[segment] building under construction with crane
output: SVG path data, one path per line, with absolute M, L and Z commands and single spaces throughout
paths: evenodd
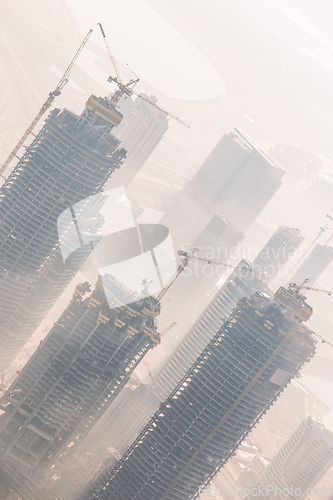
M 101 191 L 113 171 L 120 167 L 125 152 L 110 132 L 121 122 L 122 116 L 107 99 L 91 96 L 82 114 L 78 116 L 71 111 L 55 109 L 49 116 L 41 130 L 18 163 L 0 191 L 0 245 L 2 260 L 0 271 L 0 300 L 2 305 L 0 315 L 0 341 L 2 347 L 0 357 L 0 374 L 5 371 L 48 311 L 91 252 L 91 245 L 83 246 L 69 257 L 64 265 L 58 241 L 57 220 L 60 214 L 77 202 Z
M 177 385 L 133 443 L 112 470 L 105 471 L 91 486 L 91 494 L 84 497 L 90 500 L 109 500 L 123 498 L 139 498 L 143 500 L 180 500 L 197 498 L 217 473 L 233 455 L 246 436 L 273 404 L 304 363 L 314 355 L 315 343 L 312 333 L 302 322 L 308 319 L 312 311 L 298 290 L 286 292 L 280 289 L 274 300 L 261 293 L 240 299 L 238 305 Z
M 100 192 L 111 174 L 120 167 L 126 153 L 111 131 L 121 123 L 123 116 L 116 105 L 123 94 L 132 95 L 135 80 L 123 85 L 110 51 L 110 55 L 118 77 L 108 79 L 117 83 L 118 88 L 110 99 L 92 95 L 87 101 L 85 108 L 80 116 L 66 109 L 56 109 L 51 112 L 41 130 L 22 156 L 0 191 L 0 248 L 2 259 L 0 270 L 0 299 L 2 307 L 0 314 L 0 341 L 2 349 L 0 356 L 0 375 L 6 371 L 10 364 L 91 252 L 93 245 L 83 245 L 68 258 L 64 264 L 58 241 L 57 220 L 61 213 L 72 208 L 74 204 Z M 55 89 L 49 96 L 32 122 L 0 169 L 0 175 L 5 178 L 5 172 L 10 163 L 18 154 L 25 141 L 40 120 L 67 83 L 70 71 L 88 40 L 92 31 L 90 30 Z M 175 117 L 148 100 L 149 104 L 169 115 Z
M 0 496 L 2 491 L 1 484 L 17 491 L 23 500 L 39 498 L 37 488 L 42 482 L 46 471 L 60 455 L 68 453 L 74 444 L 80 441 L 100 418 L 130 378 L 132 372 L 148 351 L 160 342 L 154 319 L 160 312 L 159 302 L 151 297 L 141 298 L 136 296 L 120 282 L 109 276 L 99 280 L 91 294 L 88 282 L 77 286 L 72 300 L 44 340 L 0 401 Z M 110 310 L 107 297 L 112 293 L 119 306 Z M 50 468 L 50 476 L 54 475 L 55 470 Z

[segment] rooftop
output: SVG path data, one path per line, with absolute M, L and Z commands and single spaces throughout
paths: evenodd
M 234 129 L 237 133 L 243 140 L 245 142 L 253 149 L 254 149 L 272 166 L 281 170 L 285 173 L 285 169 L 276 161 L 263 149 L 251 139 L 241 130 L 237 128 Z

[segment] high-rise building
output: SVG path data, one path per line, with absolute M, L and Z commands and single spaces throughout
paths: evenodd
M 192 260 L 191 264 L 191 268 L 193 272 L 193 280 L 187 279 L 187 289 L 192 286 L 192 290 L 189 296 L 190 300 L 195 304 L 200 306 L 202 297 L 206 292 L 210 292 L 221 277 L 227 270 L 226 266 L 215 264 L 209 264 L 210 260 L 224 264 L 228 263 L 233 259 L 233 255 L 245 236 L 242 232 L 238 231 L 227 219 L 214 215 L 205 228 L 194 242 L 191 248 L 197 248 L 196 256 L 207 259 L 208 261 Z M 183 288 L 185 293 L 187 291 Z
M 250 264 L 243 259 L 238 266 L 185 337 L 181 344 L 176 348 L 160 371 L 159 375 L 153 379 L 151 387 L 140 383 L 136 388 L 128 386 L 124 389 L 107 412 L 82 443 L 80 448 L 77 452 L 78 457 L 74 459 L 70 456 L 62 465 L 59 472 L 61 479 L 57 480 L 52 491 L 63 492 L 71 488 L 82 491 L 86 483 L 97 478 L 97 472 L 103 470 L 115 461 L 114 453 L 122 455 L 131 444 L 155 412 L 160 402 L 165 400 L 217 332 L 236 306 L 239 299 L 245 296 L 249 296 L 259 289 L 269 293 L 264 282 L 258 279 L 252 271 Z M 110 449 L 116 450 L 112 455 Z
M 239 299 L 244 297 L 248 297 L 257 291 L 265 291 L 269 294 L 265 283 L 257 277 L 250 264 L 243 259 L 239 264 L 219 290 L 206 308 L 173 352 L 164 365 L 155 381 L 155 391 L 162 401 L 167 398 L 197 358 L 216 334 L 235 308 Z
M 202 487 L 206 486 L 234 453 L 240 443 L 274 402 L 301 367 L 314 354 L 315 346 L 310 330 L 302 324 L 301 319 L 307 320 L 312 313 L 303 296 L 281 288 L 276 294 L 276 301 L 259 293 L 240 300 L 237 307 L 140 434 L 113 469 L 101 475 L 92 487 L 97 489 L 85 498 L 104 500 L 136 498 L 142 500 L 182 500 L 195 498 Z
M 332 261 L 333 259 L 333 247 L 317 244 L 305 260 L 296 271 L 296 273 L 291 277 L 291 281 L 295 282 L 297 284 L 302 284 L 307 278 L 307 286 L 313 286 L 314 284 L 321 275 Z
M 87 436 L 78 446 L 72 448 L 67 456 L 61 456 L 54 466 L 57 476 L 56 481 L 52 480 L 47 482 L 43 491 L 44 496 L 50 499 L 60 498 L 64 500 L 72 500 L 82 494 L 88 484 L 98 478 L 100 473 L 120 459 L 123 454 L 155 412 L 160 402 L 152 390 L 143 384 L 133 384 L 131 379 L 109 408 Z
M 60 214 L 77 202 L 101 191 L 110 174 L 120 167 L 125 151 L 118 148 L 119 142 L 110 134 L 111 130 L 121 122 L 122 116 L 108 100 L 91 96 L 87 101 L 85 110 L 78 116 L 67 110 L 56 109 L 49 115 L 44 126 L 18 163 L 0 191 L 0 248 L 1 254 L 0 277 L 0 373 L 4 372 L 87 257 L 91 250 L 88 245 L 73 254 L 64 265 L 58 242 L 57 221 Z
M 185 187 L 169 208 L 162 222 L 173 230 L 174 241 L 192 242 L 206 226 L 214 214 L 225 218 L 240 231 L 245 232 L 260 213 L 280 186 L 285 170 L 240 130 L 235 129 L 235 131 L 224 135 L 210 154 L 193 178 Z
M 298 229 L 286 227 L 287 226 L 280 226 L 275 232 L 264 247 L 253 261 L 253 267 L 265 276 L 266 280 L 272 280 L 282 269 L 293 254 L 304 240 Z
M 286 498 L 290 500 L 295 498 L 302 499 L 308 495 L 307 489 L 314 487 L 333 463 L 333 433 L 326 429 L 324 425 L 315 421 L 308 415 L 261 473 L 258 479 L 258 484 L 265 490 L 267 499 L 280 498 Z
M 11 485 L 25 499 L 34 499 L 32 480 L 38 485 L 48 467 L 63 453 L 84 437 L 105 411 L 130 378 L 131 374 L 148 350 L 159 343 L 159 335 L 156 330 L 155 318 L 159 313 L 159 302 L 152 297 L 131 301 L 132 293 L 113 278 L 103 276 L 104 288 L 99 278 L 94 290 L 90 295 L 88 282 L 77 287 L 72 300 L 57 322 L 0 401 L 0 446 L 1 470 L 10 477 Z M 110 309 L 107 298 L 110 294 L 116 298 L 119 307 Z
M 154 107 L 158 100 L 155 96 L 151 96 L 141 93 L 140 95 L 152 103 L 147 102 L 137 97 L 134 102 L 124 115 L 124 118 L 122 122 L 114 133 L 115 137 L 120 141 L 122 147 L 127 151 L 126 158 L 121 169 L 113 176 L 110 184 L 112 187 L 121 186 L 128 186 L 160 142 L 168 128 L 168 122 L 167 115 Z

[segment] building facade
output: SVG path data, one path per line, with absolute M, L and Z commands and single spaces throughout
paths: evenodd
M 126 151 L 118 148 L 119 143 L 111 134 L 112 129 L 120 123 L 122 116 L 111 104 L 108 100 L 91 96 L 88 100 L 84 112 L 79 116 L 65 109 L 61 111 L 57 108 L 50 114 L 41 130 L 0 190 L 0 247 L 1 255 L 0 278 L 0 342 L 2 347 L 0 357 L 0 374 L 4 372 L 87 257 L 91 250 L 87 247 L 81 249 L 64 264 L 59 248 L 57 221 L 60 214 L 77 202 L 101 191 L 107 179 L 121 164 Z
M 151 96 L 141 93 L 140 95 L 152 103 L 147 102 L 137 97 L 129 110 L 124 116 L 123 121 L 114 133 L 116 138 L 120 141 L 122 147 L 127 151 L 126 158 L 121 169 L 112 177 L 111 184 L 112 187 L 123 186 L 127 187 L 156 148 L 162 139 L 168 128 L 168 122 L 167 115 L 154 107 L 158 100 L 155 96 Z
M 193 178 L 169 207 L 162 222 L 173 230 L 174 240 L 182 242 L 193 242 L 215 214 L 226 219 L 241 232 L 245 232 L 258 216 L 280 186 L 285 170 L 240 130 L 235 129 L 235 131 L 224 135 L 210 154 Z
M 100 474 L 110 466 L 114 466 L 134 440 L 155 412 L 160 402 L 152 390 L 143 384 L 133 383 L 133 379 L 131 379 L 88 435 L 79 444 L 74 451 L 66 456 L 61 456 L 55 465 L 57 477 L 56 481 L 51 479 L 45 486 L 43 493 L 48 500 L 71 500 L 84 494 L 87 485 L 97 479 Z
M 258 484 L 268 491 L 266 498 L 270 500 L 274 498 L 287 498 L 290 500 L 296 498 L 302 499 L 308 495 L 307 488 L 313 488 L 333 463 L 333 433 L 327 430 L 324 425 L 315 421 L 308 415 L 301 423 L 292 435 L 273 458 L 260 475 Z M 272 491 L 265 486 L 274 485 Z
M 37 482 L 43 478 L 46 469 L 52 465 L 61 453 L 67 453 L 72 444 L 83 438 L 104 413 L 119 392 L 129 380 L 132 372 L 149 349 L 159 343 L 159 337 L 155 325 L 155 318 L 159 313 L 159 302 L 150 297 L 129 304 L 132 293 L 110 276 L 107 281 L 103 278 L 105 289 L 99 279 L 93 292 L 89 293 L 90 286 L 86 283 L 77 287 L 71 302 L 14 382 L 0 400 L 0 468 L 9 475 L 13 488 L 18 490 L 23 499 L 34 498 L 28 478 Z M 110 309 L 107 298 L 108 294 L 112 294 L 120 305 L 116 308 Z
M 182 500 L 196 498 L 204 488 L 234 453 L 240 443 L 278 397 L 303 364 L 314 354 L 315 346 L 311 333 L 289 310 L 289 305 L 283 307 L 276 301 L 257 293 L 249 298 L 242 298 L 237 307 L 193 365 L 114 468 L 100 476 L 92 486 L 96 490 L 86 496 L 90 500 L 134 499 L 143 500 Z M 294 297 L 290 307 L 298 307 L 310 314 L 311 310 L 302 297 Z
M 56 483 L 52 489 L 48 490 L 48 496 L 52 493 L 65 495 L 66 491 L 74 489 L 76 493 L 83 490 L 88 482 L 97 479 L 98 473 L 115 463 L 115 456 L 110 453 L 110 449 L 115 449 L 118 457 L 123 454 L 147 423 L 158 407 L 159 403 L 167 398 L 187 371 L 217 332 L 225 320 L 229 317 L 240 298 L 250 295 L 259 289 L 264 290 L 266 284 L 253 275 L 250 264 L 243 259 L 238 266 L 182 341 L 176 348 L 160 371 L 157 377 L 152 380 L 152 386 L 147 386 L 141 383 L 134 388 L 129 384 L 120 394 L 108 411 L 94 428 L 88 437 L 82 443 L 75 460 L 70 457 L 63 464 L 59 470 L 60 479 Z M 88 459 L 84 458 L 88 452 Z
M 217 215 L 214 215 L 204 229 L 193 243 L 193 247 L 198 249 L 200 256 L 222 262 L 226 262 L 232 258 L 232 254 L 241 242 L 245 236 L 245 235 L 236 229 L 228 220 Z
M 270 280 L 274 279 L 304 240 L 298 229 L 286 227 L 287 226 L 280 226 L 275 232 L 264 247 L 253 261 L 253 267 L 265 276 L 266 280 Z

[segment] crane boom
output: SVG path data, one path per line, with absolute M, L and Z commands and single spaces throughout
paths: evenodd
M 296 263 L 295 266 L 296 267 L 300 264 L 309 253 L 310 250 L 321 236 L 324 232 L 328 230 L 332 230 L 333 228 L 328 228 L 328 224 L 327 224 L 323 227 L 318 228 L 320 229 L 319 232 L 312 242 L 311 242 L 306 251 L 299 259 Z M 329 220 L 333 221 L 333 217 L 328 214 L 326 214 L 326 218 L 331 219 Z M 328 242 L 324 243 L 327 244 L 327 243 Z
M 329 295 L 329 296 L 333 294 L 333 291 L 324 289 L 320 289 L 306 286 L 306 284 L 309 280 L 310 279 L 305 279 L 304 282 L 299 285 L 298 285 L 295 283 L 289 283 L 289 289 L 292 290 L 298 291 L 303 289 L 311 291 L 315 291 L 325 293 Z
M 182 261 L 180 265 L 179 265 L 175 274 L 171 279 L 166 286 L 160 293 L 157 297 L 158 301 L 163 297 L 178 277 L 185 269 L 188 265 L 192 259 L 194 259 L 207 262 L 209 264 L 216 264 L 235 269 L 238 267 L 233 265 L 217 261 L 210 260 L 202 257 L 195 256 L 195 252 L 199 250 L 196 247 L 189 252 L 181 250 L 178 251 L 178 255 L 183 256 Z
M 333 294 L 333 291 L 322 289 L 315 288 L 304 286 L 303 286 L 298 289 L 304 289 L 312 291 L 322 292 L 323 293 L 327 293 L 329 296 Z
M 147 98 L 141 94 L 138 94 L 131 90 L 131 94 L 132 94 L 148 103 L 163 113 L 177 121 L 182 124 L 188 128 L 190 128 L 191 127 L 176 116 L 172 114 L 163 108 L 154 103 L 148 98 Z
M 79 56 L 89 39 L 93 31 L 94 30 L 90 29 L 79 47 L 76 52 L 68 66 L 58 84 L 54 92 L 61 91 L 65 85 L 68 81 L 68 77 L 72 68 L 76 62 Z
M 41 119 L 45 113 L 50 107 L 57 96 L 61 94 L 62 90 L 68 81 L 68 76 L 78 57 L 82 51 L 93 31 L 92 28 L 86 36 L 78 49 L 70 63 L 57 85 L 54 91 L 50 92 L 48 97 L 31 123 L 15 146 L 10 154 L 3 164 L 0 169 L 0 176 L 6 179 L 4 175 L 3 175 L 9 164 L 10 164 L 14 157 L 17 157 L 18 152 L 28 137 L 32 132 L 34 128 Z
M 122 83 L 122 81 L 120 73 L 114 57 L 112 53 L 109 45 L 103 28 L 100 22 L 98 25 L 100 28 L 108 53 L 114 68 L 117 78 L 117 83 L 118 81 L 121 85 Z
M 111 98 L 111 101 L 115 104 L 117 104 L 122 96 L 126 94 L 129 96 L 134 95 L 157 109 L 161 112 L 172 118 L 188 128 L 191 127 L 176 116 L 168 112 L 168 111 L 154 103 L 149 98 L 135 92 L 133 90 L 134 85 L 139 82 L 138 78 L 135 80 L 131 80 L 126 84 L 123 83 L 120 74 L 119 70 L 114 57 L 112 53 L 109 45 L 103 28 L 101 24 L 102 23 L 98 23 L 111 61 L 117 76 L 117 78 L 109 77 L 107 81 L 117 83 L 118 89 Z
M 238 267 L 230 264 L 229 264 L 218 261 L 215 261 L 213 260 L 200 257 L 193 256 L 192 258 L 198 260 L 206 262 L 209 264 L 213 264 L 222 265 L 222 266 L 231 268 L 235 269 Z

